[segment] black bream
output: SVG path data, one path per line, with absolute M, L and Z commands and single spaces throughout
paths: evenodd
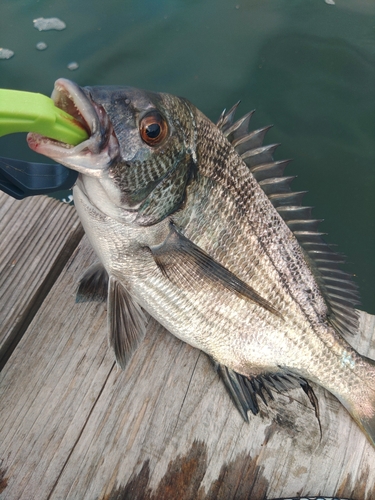
M 31 148 L 80 173 L 74 191 L 74 201 L 83 225 L 101 263 L 86 272 L 79 289 L 79 299 L 108 297 L 109 338 L 120 366 L 124 368 L 145 334 L 148 313 L 180 339 L 204 351 L 211 357 L 244 418 L 249 410 L 258 411 L 257 397 L 272 388 L 281 389 L 300 385 L 314 399 L 308 381 L 318 383 L 336 396 L 347 409 L 371 441 L 375 444 L 375 362 L 358 354 L 344 339 L 344 335 L 358 330 L 358 318 L 354 307 L 358 302 L 357 288 L 348 275 L 338 268 L 342 259 L 325 244 L 316 229 L 319 221 L 311 218 L 311 207 L 301 207 L 302 192 L 294 193 L 289 188 L 292 177 L 282 177 L 287 162 L 273 162 L 274 146 L 262 146 L 267 128 L 248 133 L 250 113 L 234 123 L 235 108 L 222 114 L 216 126 L 187 100 L 166 94 L 148 92 L 128 87 L 81 87 L 61 78 L 56 83 L 52 96 L 56 105 L 82 121 L 90 133 L 90 139 L 73 147 L 30 133 L 27 139 Z

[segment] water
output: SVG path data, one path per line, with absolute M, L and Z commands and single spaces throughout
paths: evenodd
M 14 51 L 13 59 L 0 60 L 0 86 L 49 94 L 57 77 L 72 78 L 80 84 L 124 84 L 173 93 L 187 97 L 212 119 L 216 120 L 222 110 L 241 99 L 240 114 L 256 108 L 252 127 L 274 124 L 267 141 L 282 143 L 275 158 L 295 158 L 287 171 L 288 175 L 299 175 L 293 186 L 296 190 L 310 190 L 304 202 L 315 207 L 314 216 L 326 219 L 320 227 L 348 258 L 348 270 L 356 273 L 362 296 L 363 309 L 375 314 L 375 163 L 375 2 L 371 0 L 335 0 L 335 4 L 319 0 L 165 0 L 113 0 L 67 1 L 3 0 L 1 6 L 0 45 Z M 23 135 L 0 139 L 0 155 L 47 162 L 27 149 Z M 41 34 L 33 26 L 33 19 L 56 17 L 66 22 L 65 31 L 43 31 L 44 42 L 49 46 L 47 51 L 34 50 Z M 75 60 L 80 66 L 72 73 L 67 66 Z

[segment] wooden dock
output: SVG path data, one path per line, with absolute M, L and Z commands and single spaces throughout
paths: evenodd
M 336 399 L 319 387 L 314 387 L 320 406 L 321 431 L 308 397 L 300 389 L 277 395 L 246 425 L 237 411 L 207 357 L 201 352 L 179 341 L 154 321 L 150 322 L 145 340 L 124 372 L 117 368 L 106 339 L 106 308 L 104 303 L 75 303 L 76 281 L 95 258 L 84 235 L 74 208 L 45 197 L 16 201 L 0 192 L 0 359 L 3 367 L 0 376 L 0 498 L 8 500 L 58 499 L 117 500 L 188 500 L 241 499 L 260 500 L 300 495 L 333 495 L 360 500 L 375 500 L 375 451 Z M 361 335 L 353 338 L 353 345 L 364 354 L 375 358 L 375 316 L 361 314 Z

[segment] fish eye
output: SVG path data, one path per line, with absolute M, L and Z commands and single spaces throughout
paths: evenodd
M 150 146 L 156 146 L 160 144 L 166 137 L 168 132 L 168 128 L 167 123 L 163 116 L 157 111 L 152 111 L 144 116 L 141 120 L 139 126 L 140 134 L 143 141 Z

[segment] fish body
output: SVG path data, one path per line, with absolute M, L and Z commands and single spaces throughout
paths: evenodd
M 101 264 L 88 272 L 81 284 L 79 292 L 94 296 L 99 274 L 107 289 L 109 334 L 119 364 L 124 368 L 145 334 L 148 313 L 180 339 L 205 352 L 211 357 L 244 418 L 249 409 L 257 413 L 256 396 L 272 387 L 283 388 L 299 384 L 308 392 L 308 381 L 318 383 L 337 397 L 352 415 L 374 445 L 375 441 L 375 369 L 373 361 L 358 354 L 343 337 L 359 327 L 355 308 L 357 293 L 347 274 L 337 268 L 342 259 L 325 246 L 316 230 L 317 221 L 305 217 L 309 207 L 300 207 L 301 193 L 291 193 L 289 185 L 292 178 L 281 176 L 286 163 L 272 161 L 273 147 L 261 146 L 267 128 L 248 133 L 250 114 L 233 123 L 234 110 L 223 114 L 216 126 L 187 100 L 167 94 L 153 93 L 127 87 L 80 87 L 62 78 L 56 82 L 52 97 L 57 105 L 83 122 L 91 138 L 76 147 L 70 147 L 34 134 L 29 135 L 29 146 L 80 173 L 73 191 L 75 204 L 82 223 Z

